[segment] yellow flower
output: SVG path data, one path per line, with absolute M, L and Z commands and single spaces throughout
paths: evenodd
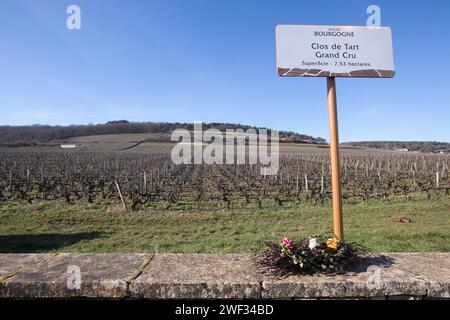
M 331 238 L 326 241 L 326 243 L 327 247 L 333 249 L 337 249 L 337 244 L 338 240 L 335 238 Z

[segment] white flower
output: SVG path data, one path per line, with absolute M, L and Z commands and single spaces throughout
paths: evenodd
M 318 246 L 319 245 L 317 241 L 317 239 L 313 238 L 309 240 L 309 247 L 311 250 Z

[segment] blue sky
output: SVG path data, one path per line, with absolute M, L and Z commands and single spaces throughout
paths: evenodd
M 64 124 L 101 123 L 109 120 L 126 119 L 131 121 L 232 122 L 296 131 L 328 139 L 328 126 L 325 78 L 280 78 L 275 74 L 275 25 L 280 24 L 309 24 L 364 25 L 367 18 L 366 9 L 369 4 L 379 4 L 382 14 L 381 23 L 392 28 L 396 77 L 392 79 L 337 79 L 337 90 L 341 141 L 370 140 L 429 140 L 450 141 L 450 38 L 447 25 L 450 6 L 449 1 L 343 1 L 169 0 L 147 1 L 83 0 L 2 0 L 0 8 L 0 124 Z M 66 7 L 75 3 L 81 7 L 82 30 L 66 29 Z

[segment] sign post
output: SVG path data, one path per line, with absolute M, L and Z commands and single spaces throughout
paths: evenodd
M 276 31 L 277 72 L 279 76 L 288 77 L 327 77 L 327 90 L 330 136 L 330 149 L 332 184 L 333 222 L 334 235 L 339 241 L 344 239 L 343 225 L 341 179 L 340 172 L 339 141 L 335 77 L 385 78 L 392 78 L 395 74 L 393 56 L 391 30 L 387 27 L 339 26 L 290 25 L 277 25 Z
M 333 228 L 335 237 L 340 240 L 343 240 L 343 227 L 342 204 L 341 179 L 340 174 L 339 142 L 336 94 L 335 77 L 327 77 L 327 84 L 328 106 L 329 118 L 330 140 L 331 171 L 332 177 L 332 191 L 333 213 Z

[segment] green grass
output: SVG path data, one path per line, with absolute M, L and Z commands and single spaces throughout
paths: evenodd
M 286 235 L 295 239 L 313 234 L 330 234 L 332 226 L 330 204 L 314 206 L 305 204 L 279 208 L 203 211 L 198 212 L 181 210 L 172 211 L 152 210 L 124 213 L 118 207 L 108 208 L 101 205 L 89 205 L 83 204 L 67 205 L 61 202 L 46 201 L 30 205 L 21 203 L 1 204 L 0 209 L 0 252 L 147 252 L 232 253 L 247 253 L 261 251 L 265 240 L 277 240 Z M 345 203 L 344 208 L 344 229 L 346 240 L 358 242 L 374 252 L 450 251 L 450 198 L 444 197 L 428 200 L 420 196 L 409 199 L 399 197 L 362 203 Z M 412 222 L 406 223 L 395 221 L 398 216 L 406 216 Z

